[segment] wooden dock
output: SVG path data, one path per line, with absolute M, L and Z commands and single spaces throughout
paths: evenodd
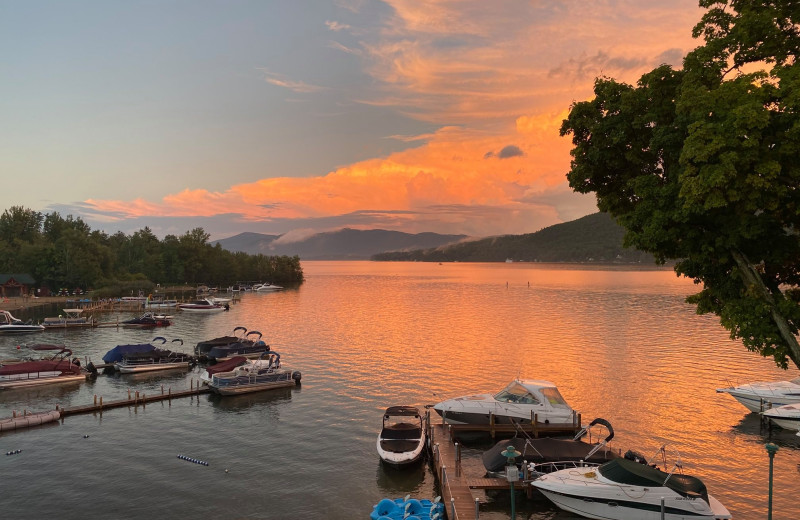
M 198 380 L 196 387 L 192 381 L 190 390 L 174 391 L 169 387 L 166 391 L 162 385 L 160 393 L 146 395 L 137 391 L 132 393 L 129 389 L 127 399 L 103 402 L 103 397 L 94 396 L 94 402 L 91 404 L 58 409 L 61 413 L 62 417 L 73 415 L 88 413 L 101 413 L 106 410 L 114 408 L 136 406 L 145 406 L 146 404 L 156 402 L 206 394 L 210 392 L 210 388 L 206 386 L 201 386 Z

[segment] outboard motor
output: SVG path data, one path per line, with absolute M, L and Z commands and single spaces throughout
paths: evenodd
M 300 385 L 301 381 L 301 372 L 299 371 L 295 371 L 293 372 L 292 373 L 292 377 L 295 381 L 297 385 Z
M 98 371 L 94 364 L 91 361 L 87 364 L 86 368 L 89 373 L 93 378 L 98 376 Z

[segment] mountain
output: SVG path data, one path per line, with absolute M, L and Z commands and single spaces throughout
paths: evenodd
M 314 234 L 298 240 L 288 240 L 288 236 L 278 235 L 269 235 L 249 232 L 216 241 L 224 249 L 235 252 L 239 251 L 253 254 L 298 256 L 305 260 L 368 260 L 374 255 L 388 251 L 399 251 L 434 248 L 465 239 L 466 235 L 445 235 L 434 233 L 426 233 L 412 234 L 394 231 L 380 230 L 358 230 L 346 228 L 337 231 Z
M 507 260 L 531 262 L 628 263 L 654 264 L 653 255 L 632 249 L 622 247 L 624 231 L 607 213 L 595 213 L 570 222 L 554 225 L 530 234 L 500 236 L 448 245 L 440 247 L 403 252 L 388 252 L 375 255 L 372 259 L 386 261 L 450 261 L 473 262 L 499 262 Z

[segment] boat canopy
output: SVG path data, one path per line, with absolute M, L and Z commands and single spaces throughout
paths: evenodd
M 616 483 L 644 487 L 666 487 L 685 497 L 692 497 L 701 498 L 708 503 L 708 493 L 705 485 L 699 478 L 681 474 L 668 474 L 656 468 L 624 458 L 618 458 L 599 466 L 598 470 L 602 476 Z
M 419 410 L 413 406 L 404 405 L 400 406 L 393 406 L 386 409 L 385 416 L 410 416 L 412 417 L 419 416 Z
M 102 358 L 105 363 L 113 363 L 121 361 L 127 355 L 136 353 L 151 352 L 157 348 L 151 344 L 134 344 L 132 345 L 119 345 L 108 351 Z

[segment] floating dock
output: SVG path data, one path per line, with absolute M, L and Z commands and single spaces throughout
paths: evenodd
M 200 395 L 210 393 L 210 388 L 206 386 L 201 386 L 198 380 L 196 387 L 192 380 L 190 390 L 176 391 L 174 393 L 170 387 L 166 391 L 162 385 L 160 393 L 146 395 L 138 391 L 132 392 L 129 390 L 127 399 L 103 402 L 103 398 L 95 396 L 93 404 L 56 409 L 61 412 L 61 417 L 86 413 L 95 413 L 114 408 L 136 406 L 140 405 L 144 406 L 149 403 Z

